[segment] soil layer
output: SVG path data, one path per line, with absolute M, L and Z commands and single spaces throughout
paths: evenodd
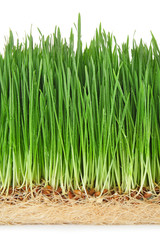
M 0 224 L 160 224 L 160 196 L 158 187 L 155 193 L 151 192 L 144 188 L 139 194 L 138 190 L 131 191 L 131 195 L 121 194 L 117 191 L 113 190 L 109 192 L 106 188 L 102 195 L 93 189 L 88 190 L 84 192 L 80 190 L 69 191 L 62 195 L 61 187 L 55 191 L 49 186 L 44 187 L 42 186 L 38 186 L 31 189 L 21 188 L 14 189 L 10 188 L 8 194 L 0 194 Z

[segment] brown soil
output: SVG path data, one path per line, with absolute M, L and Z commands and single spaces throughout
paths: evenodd
M 63 194 L 61 187 L 55 190 L 50 186 L 37 186 L 32 189 L 23 187 L 24 188 L 17 188 L 13 190 L 10 186 L 8 194 L 0 194 L 0 224 L 62 224 L 66 223 L 79 224 L 160 224 L 160 192 L 158 187 L 154 193 L 145 188 L 139 194 L 137 190 L 131 191 L 131 195 L 121 194 L 115 189 L 111 191 L 105 189 L 102 194 L 94 189 L 89 189 L 84 192 L 79 189 L 72 191 L 71 190 Z

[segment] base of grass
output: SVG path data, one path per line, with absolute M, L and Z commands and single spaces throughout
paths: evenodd
M 152 194 L 149 192 L 141 192 L 138 196 L 136 190 L 132 191 L 132 195 L 122 194 L 107 192 L 100 196 L 96 196 L 96 192 L 93 191 L 86 194 L 77 190 L 62 195 L 61 190 L 59 189 L 55 191 L 49 187 L 37 186 L 32 191 L 29 189 L 16 189 L 7 195 L 4 194 L 0 196 L 0 224 L 160 224 L 160 194 Z

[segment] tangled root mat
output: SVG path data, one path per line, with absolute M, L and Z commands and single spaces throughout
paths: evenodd
M 92 191 L 92 194 L 87 194 L 83 193 L 78 190 L 74 192 L 70 192 L 65 195 L 61 195 L 61 191 L 55 192 L 48 188 L 42 188 L 32 191 L 21 189 L 7 195 L 0 195 L 0 224 L 160 224 L 160 198 L 159 194 L 154 195 L 149 192 L 137 195 L 135 191 L 129 196 L 123 194 L 121 195 L 116 193 L 112 194 L 105 193 L 102 196 Z

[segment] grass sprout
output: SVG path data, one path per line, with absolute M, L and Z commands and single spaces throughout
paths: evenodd
M 64 192 L 69 189 L 94 188 L 98 191 L 106 189 L 118 188 L 120 191 L 127 192 L 138 187 L 148 186 L 153 191 L 155 184 L 159 184 L 160 178 L 160 50 L 153 34 L 149 47 L 141 40 L 138 45 L 134 39 L 130 50 L 129 39 L 119 47 L 113 35 L 104 31 L 100 25 L 89 45 L 82 50 L 81 31 L 81 19 L 79 14 L 77 32 L 77 45 L 75 51 L 73 30 L 70 34 L 69 43 L 61 37 L 60 29 L 56 28 L 54 34 L 45 38 L 40 31 L 40 40 L 38 44 L 33 44 L 32 34 L 26 37 L 24 43 L 14 43 L 13 34 L 10 30 L 9 40 L 5 46 L 4 56 L 0 55 L 0 184 L 2 189 L 19 186 L 31 187 L 35 184 L 40 184 L 42 180 L 56 189 L 60 186 Z

